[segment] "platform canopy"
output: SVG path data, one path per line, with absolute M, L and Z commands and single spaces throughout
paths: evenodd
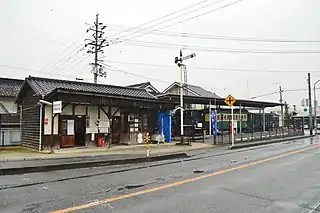
M 208 104 L 210 100 L 212 105 L 223 106 L 227 106 L 225 102 L 224 103 L 225 98 L 219 98 L 205 97 L 189 96 L 185 96 L 184 94 L 183 99 L 185 104 L 201 104 L 208 105 Z M 234 104 L 234 106 L 250 107 L 255 108 L 262 108 L 280 106 L 285 104 L 283 104 L 275 102 L 270 102 L 258 101 L 252 100 L 238 99 L 235 97 L 236 101 Z M 174 94 L 161 94 L 156 97 L 160 100 L 164 100 L 179 104 L 180 102 L 180 95 Z

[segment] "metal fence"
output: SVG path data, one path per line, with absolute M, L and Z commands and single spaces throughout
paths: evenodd
M 20 129 L 18 128 L 2 128 L 0 132 L 0 146 L 6 146 L 21 145 Z
M 285 127 L 276 127 L 266 128 L 266 131 L 256 131 L 264 128 L 258 128 L 255 126 L 251 126 L 241 133 L 239 130 L 234 132 L 234 142 L 237 143 L 247 142 L 254 141 L 269 140 L 279 138 L 304 135 L 304 127 L 302 118 L 293 118 L 285 121 Z M 231 144 L 231 135 L 229 131 L 221 131 L 218 135 L 214 136 L 210 136 L 204 133 L 202 136 L 197 136 L 187 135 L 190 141 L 210 143 L 223 144 Z

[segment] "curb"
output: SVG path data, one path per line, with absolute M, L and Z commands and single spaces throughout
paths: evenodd
M 21 174 L 41 172 L 45 172 L 62 170 L 83 168 L 96 167 L 115 165 L 119 165 L 130 164 L 150 162 L 167 160 L 174 159 L 185 158 L 190 157 L 185 153 L 173 153 L 175 154 L 171 154 L 149 157 L 142 157 L 129 159 L 113 160 L 107 160 L 80 162 L 70 163 L 58 164 L 44 165 L 38 166 L 22 167 L 8 168 L 0 169 L 0 176 L 8 175 Z
M 233 146 L 229 146 L 229 148 L 227 149 L 231 150 L 245 148 L 256 146 L 271 144 L 276 143 L 280 143 L 280 142 L 296 140 L 308 138 L 314 137 L 314 135 L 309 135 L 307 136 L 291 137 L 283 138 L 267 141 L 260 142 L 256 142 L 244 144 L 240 144 Z

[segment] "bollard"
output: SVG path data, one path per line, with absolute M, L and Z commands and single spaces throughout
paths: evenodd
M 149 144 L 150 140 L 150 137 L 148 132 L 144 137 L 144 138 L 146 145 L 146 156 L 149 157 L 150 151 L 149 152 L 150 146 L 150 142 Z

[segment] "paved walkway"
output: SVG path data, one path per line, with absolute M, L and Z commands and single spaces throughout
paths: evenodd
M 0 161 L 13 161 L 36 160 L 57 159 L 76 158 L 107 156 L 113 157 L 118 156 L 142 156 L 146 154 L 146 145 L 132 145 L 130 146 L 115 146 L 111 148 L 101 148 L 95 147 L 85 148 L 68 148 L 57 150 L 56 149 L 54 154 L 49 154 L 49 151 L 47 150 L 40 152 L 34 151 L 20 147 L 16 147 L 0 148 Z M 190 146 L 179 146 L 174 143 L 168 144 L 150 144 L 150 156 L 160 155 L 172 153 L 185 152 L 192 150 L 211 148 L 215 147 L 214 145 L 210 144 L 195 143 Z

